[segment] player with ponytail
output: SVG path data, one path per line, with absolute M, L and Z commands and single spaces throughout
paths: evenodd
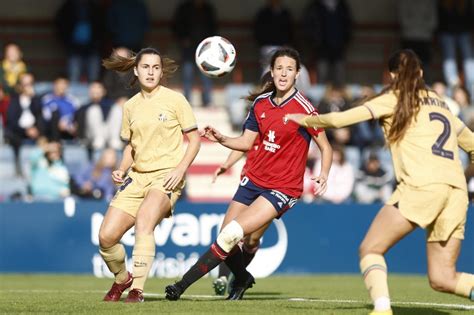
M 373 314 L 392 314 L 387 281 L 387 265 L 383 255 L 396 243 L 418 227 L 426 229 L 427 245 L 428 276 L 431 287 L 438 291 L 452 293 L 474 300 L 474 274 L 457 272 L 456 265 L 464 233 L 468 203 L 466 182 L 458 150 L 458 145 L 471 155 L 471 163 L 474 163 L 474 134 L 456 117 L 452 115 L 444 101 L 433 91 L 426 87 L 423 79 L 420 61 L 412 50 L 399 50 L 389 58 L 388 66 L 392 80 L 390 84 L 377 95 L 362 101 L 360 105 L 346 111 L 316 116 L 310 116 L 295 114 L 287 115 L 287 119 L 306 127 L 338 128 L 373 119 L 380 121 L 391 153 L 398 185 L 394 193 L 374 219 L 359 249 L 361 271 L 364 277 L 364 281 L 374 304 Z
M 112 172 L 112 178 L 116 184 L 120 186 L 107 211 L 99 232 L 99 241 L 100 253 L 110 271 L 115 275 L 115 282 L 104 298 L 105 301 L 118 302 L 122 294 L 127 288 L 131 288 L 125 302 L 144 302 L 143 293 L 144 285 L 154 260 L 155 250 L 154 228 L 165 218 L 170 216 L 185 184 L 184 177 L 187 170 L 200 149 L 200 140 L 194 115 L 190 105 L 182 95 L 162 85 L 160 81 L 175 72 L 177 67 L 173 60 L 163 57 L 155 48 L 144 48 L 134 56 L 126 57 L 114 54 L 102 63 L 107 69 L 122 72 L 133 71 L 134 75 L 131 84 L 139 83 L 141 91 L 125 103 L 123 109 L 121 135 L 122 139 L 127 142 L 119 168 Z M 133 278 L 125 266 L 125 253 L 124 246 L 118 242 L 131 226 L 135 226 L 135 245 L 133 251 Z M 184 133 L 189 140 L 186 150 L 182 150 Z

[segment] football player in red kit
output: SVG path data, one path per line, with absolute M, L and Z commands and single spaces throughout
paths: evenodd
M 263 90 L 252 94 L 247 99 L 254 102 L 244 126 L 244 134 L 235 138 L 225 136 L 210 126 L 205 128 L 202 135 L 212 141 L 218 142 L 232 150 L 247 151 L 251 149 L 258 137 L 259 145 L 252 162 L 246 170 L 239 187 L 227 211 L 221 231 L 209 250 L 201 256 L 180 281 L 166 287 L 166 299 L 177 300 L 189 286 L 217 266 L 220 262 L 225 261 L 235 276 L 233 288 L 228 298 L 230 300 L 242 299 L 244 292 L 254 284 L 254 277 L 244 268 L 242 256 L 242 251 L 237 245 L 244 236 L 253 233 L 284 213 L 294 205 L 303 191 L 303 180 L 309 146 L 311 139 L 315 140 L 322 153 L 322 171 L 316 179 L 320 186 L 325 186 L 332 159 L 332 150 L 323 129 L 301 127 L 296 123 L 283 120 L 287 114 L 296 112 L 308 115 L 318 115 L 312 104 L 295 88 L 295 81 L 300 69 L 300 59 L 297 50 L 284 47 L 275 52 L 271 60 L 271 73 L 273 80 L 264 86 Z

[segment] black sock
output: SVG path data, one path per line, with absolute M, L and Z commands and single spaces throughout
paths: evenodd
M 208 273 L 209 271 L 213 269 L 222 262 L 229 255 L 214 242 L 211 246 L 209 250 L 201 256 L 195 264 L 186 272 L 181 280 L 176 283 L 183 291 L 189 287 L 192 284 Z
M 251 262 L 255 256 L 256 252 L 250 253 L 245 250 L 243 250 L 243 262 L 245 267 L 247 267 Z
M 219 268 L 218 278 L 223 277 L 229 278 L 229 276 L 231 272 L 227 265 L 225 263 L 221 263 L 218 268 Z
M 244 266 L 247 267 L 251 262 L 255 256 L 256 253 L 260 246 L 260 242 L 259 242 L 252 247 L 247 246 L 245 243 L 244 243 L 242 247 L 243 254 Z
M 236 283 L 239 283 L 245 280 L 249 274 L 244 264 L 243 255 L 242 251 L 240 247 L 236 245 L 229 254 L 226 260 L 225 261 L 226 264 L 232 272 L 234 274 Z

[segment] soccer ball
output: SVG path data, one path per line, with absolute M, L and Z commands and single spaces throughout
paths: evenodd
M 209 37 L 203 40 L 198 46 L 195 53 L 195 60 L 196 64 L 202 73 L 211 78 L 221 77 L 231 72 L 235 66 L 236 60 L 236 52 L 234 46 L 226 39 L 220 36 L 212 36 L 214 37 Z

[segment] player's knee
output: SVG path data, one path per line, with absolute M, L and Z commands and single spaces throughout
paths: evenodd
M 363 242 L 359 247 L 359 257 L 364 257 L 369 254 L 373 254 L 384 255 L 385 251 L 381 248 L 379 247 L 375 244 L 370 244 Z
M 100 247 L 104 248 L 108 248 L 118 243 L 121 237 L 122 236 L 114 235 L 117 233 L 112 233 L 114 232 L 106 229 L 101 229 L 99 232 L 99 243 Z
M 138 217 L 136 218 L 135 227 L 135 233 L 138 234 L 151 234 L 154 230 L 155 226 L 154 222 L 149 222 L 151 221 Z
M 217 238 L 217 243 L 226 253 L 230 252 L 235 245 L 243 238 L 243 230 L 239 223 L 233 220 L 222 229 Z
M 455 275 L 451 276 L 450 273 L 446 273 L 441 271 L 434 271 L 428 273 L 429 283 L 431 287 L 431 288 L 437 291 L 442 292 L 454 292 L 455 284 L 455 280 L 456 282 Z

